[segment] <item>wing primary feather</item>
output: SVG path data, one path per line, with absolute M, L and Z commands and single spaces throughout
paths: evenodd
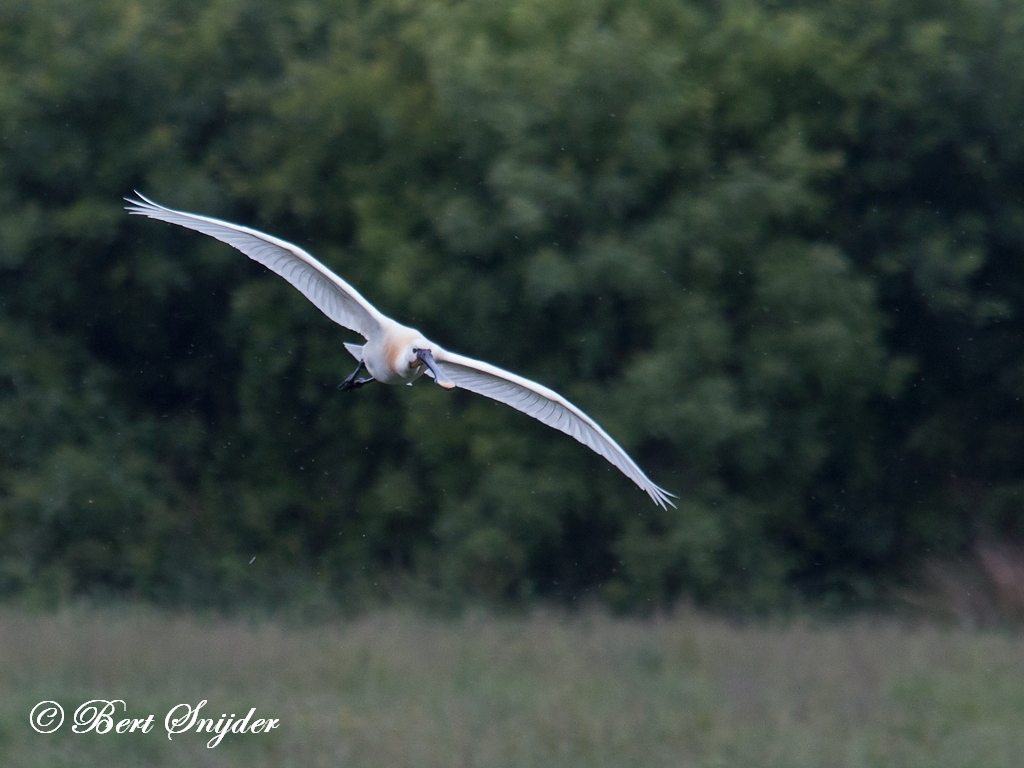
M 165 207 L 136 192 L 138 199 L 125 198 L 130 213 L 160 220 L 196 231 L 219 240 L 235 248 L 282 277 L 303 293 L 314 305 L 335 322 L 359 333 L 368 339 L 379 334 L 383 316 L 350 285 L 305 251 L 293 244 L 257 230 L 210 217 L 194 214 Z
M 572 437 L 606 459 L 649 495 L 653 501 L 661 507 L 673 506 L 674 495 L 653 483 L 625 451 L 594 420 L 560 395 L 544 386 L 492 365 L 443 350 L 435 356 L 442 371 L 458 386 L 506 404 Z

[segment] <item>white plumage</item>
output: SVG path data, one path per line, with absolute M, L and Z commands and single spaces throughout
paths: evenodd
M 305 251 L 288 242 L 247 227 L 209 217 L 166 208 L 137 193 L 139 200 L 126 198 L 128 211 L 197 231 L 227 243 L 287 280 L 333 321 L 365 337 L 365 345 L 345 343 L 345 347 L 361 364 L 342 386 L 350 389 L 375 380 L 387 383 L 410 383 L 425 372 L 444 388 L 459 387 L 506 404 L 578 440 L 613 464 L 649 495 L 658 506 L 673 505 L 672 495 L 652 482 L 622 448 L 590 417 L 551 389 L 487 363 L 453 353 L 424 338 L 418 331 L 400 324 L 383 315 L 346 282 Z M 364 365 L 373 379 L 354 379 Z

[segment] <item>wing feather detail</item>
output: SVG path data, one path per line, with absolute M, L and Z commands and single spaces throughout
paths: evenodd
M 349 284 L 304 250 L 291 243 L 253 229 L 214 218 L 167 208 L 136 192 L 139 199 L 126 198 L 128 212 L 175 224 L 205 234 L 230 245 L 282 277 L 296 288 L 331 320 L 368 338 L 377 335 L 383 316 Z
M 553 390 L 495 366 L 444 350 L 435 352 L 435 361 L 441 371 L 459 387 L 508 405 L 572 437 L 606 459 L 649 495 L 655 503 L 663 508 L 676 505 L 670 500 L 674 495 L 654 484 L 621 447 L 589 416 Z

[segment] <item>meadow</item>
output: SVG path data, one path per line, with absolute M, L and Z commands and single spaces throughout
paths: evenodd
M 27 768 L 65 766 L 367 766 L 587 766 L 1016 766 L 1024 756 L 1024 638 L 1008 632 L 970 630 L 883 619 L 863 619 L 834 624 L 797 621 L 783 625 L 740 623 L 690 612 L 649 619 L 621 619 L 597 613 L 538 612 L 514 617 L 470 613 L 460 618 L 426 618 L 409 611 L 385 612 L 313 626 L 133 609 L 68 608 L 47 614 L 6 607 L 0 617 L 0 764 Z M 233 715 L 280 719 L 280 727 L 268 733 L 229 734 L 214 748 L 207 748 L 208 734 L 180 733 L 170 740 L 163 719 L 172 706 L 204 700 L 203 716 Z M 154 718 L 150 733 L 73 733 L 74 709 L 91 699 L 123 700 L 116 717 Z M 58 701 L 67 717 L 58 731 L 43 735 L 30 728 L 29 713 L 42 700 Z

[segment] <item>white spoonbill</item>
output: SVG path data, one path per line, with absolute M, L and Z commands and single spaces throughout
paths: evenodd
M 126 198 L 128 212 L 179 225 L 210 236 L 230 245 L 287 280 L 333 321 L 365 337 L 366 344 L 343 343 L 346 349 L 359 361 L 356 370 L 338 387 L 343 390 L 354 389 L 376 380 L 387 384 L 411 383 L 425 372 L 445 389 L 460 387 L 508 405 L 578 440 L 613 464 L 663 508 L 672 504 L 672 494 L 653 483 L 630 457 L 593 419 L 551 389 L 482 361 L 452 353 L 422 336 L 418 330 L 405 326 L 381 314 L 351 286 L 300 247 L 256 230 L 210 217 L 174 210 L 155 203 L 137 192 L 138 200 Z M 371 374 L 369 378 L 356 378 L 363 367 Z

